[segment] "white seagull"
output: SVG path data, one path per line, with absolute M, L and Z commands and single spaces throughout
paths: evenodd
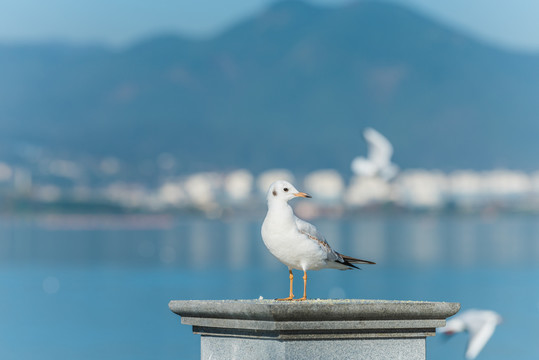
M 453 335 L 454 333 L 467 331 L 469 335 L 469 339 L 465 355 L 466 359 L 475 359 L 493 334 L 497 325 L 502 324 L 502 317 L 496 312 L 488 310 L 481 310 L 471 309 L 464 312 L 448 321 L 444 327 L 438 329 L 438 331 L 447 335 Z
M 280 180 L 270 185 L 267 195 L 268 211 L 261 229 L 261 234 L 265 245 L 274 256 L 288 267 L 290 283 L 290 292 L 289 297 L 276 300 L 294 300 L 293 289 L 293 276 L 292 269 L 303 270 L 304 290 L 303 297 L 296 300 L 306 300 L 307 270 L 317 270 L 328 268 L 343 270 L 355 268 L 354 263 L 367 264 L 375 264 L 374 262 L 358 259 L 338 253 L 332 249 L 324 237 L 315 226 L 295 216 L 292 209 L 287 201 L 299 197 L 310 198 L 311 196 L 303 192 L 299 192 L 293 185 L 286 181 Z
M 371 128 L 367 128 L 363 131 L 363 135 L 368 147 L 368 153 L 367 158 L 359 156 L 353 159 L 351 166 L 352 171 L 357 175 L 362 176 L 379 176 L 387 181 L 394 177 L 398 173 L 398 168 L 395 164 L 391 163 L 391 159 L 393 152 L 393 147 L 386 137 L 377 131 Z

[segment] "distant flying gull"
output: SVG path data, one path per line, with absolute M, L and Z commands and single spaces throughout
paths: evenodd
M 458 332 L 468 332 L 469 336 L 469 339 L 465 355 L 466 359 L 475 359 L 493 334 L 497 325 L 502 324 L 502 317 L 496 312 L 488 310 L 480 310 L 472 309 L 464 312 L 448 321 L 447 322 L 446 326 L 438 329 L 438 331 L 447 335 L 451 335 Z
M 379 132 L 371 128 L 367 128 L 363 131 L 363 135 L 368 147 L 368 153 L 367 158 L 358 156 L 352 160 L 351 167 L 352 171 L 357 175 L 362 176 L 378 176 L 387 181 L 393 178 L 398 173 L 398 167 L 390 162 L 393 152 L 393 148 L 390 142 Z
M 354 263 L 367 264 L 375 264 L 374 262 L 358 259 L 338 253 L 332 249 L 324 237 L 315 226 L 296 217 L 287 201 L 299 197 L 310 198 L 311 196 L 303 192 L 299 192 L 292 184 L 283 180 L 279 180 L 270 185 L 267 195 L 268 211 L 261 229 L 261 234 L 265 245 L 274 256 L 288 267 L 290 283 L 290 292 L 289 297 L 276 300 L 294 300 L 293 289 L 293 276 L 292 269 L 303 270 L 304 290 L 303 297 L 296 300 L 306 300 L 307 270 L 317 270 L 327 268 L 343 270 L 355 268 Z

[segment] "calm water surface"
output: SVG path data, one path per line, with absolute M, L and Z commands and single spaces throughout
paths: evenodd
M 199 359 L 199 338 L 168 309 L 170 299 L 236 299 L 273 298 L 288 295 L 288 278 L 287 269 L 267 252 L 259 234 L 261 220 L 230 219 L 226 220 L 207 220 L 192 218 L 122 221 L 41 219 L 0 218 L 0 359 Z M 539 359 L 539 217 L 518 215 L 478 216 L 428 215 L 363 215 L 357 218 L 313 220 L 334 248 L 343 253 L 376 261 L 377 265 L 363 267 L 362 271 L 323 270 L 309 273 L 308 294 L 309 298 L 347 298 L 452 301 L 461 303 L 463 309 L 482 308 L 498 311 L 505 320 L 477 359 Z M 449 339 L 439 336 L 427 339 L 428 359 L 462 359 L 467 337 L 461 334 Z M 295 293 L 302 293 L 302 283 L 298 280 Z

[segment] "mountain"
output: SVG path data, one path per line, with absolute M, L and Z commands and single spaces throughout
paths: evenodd
M 60 44 L 30 45 L 0 45 L 0 159 L 18 161 L 28 146 L 37 147 L 58 157 L 76 159 L 113 156 L 133 165 L 154 161 L 160 153 L 169 153 L 176 157 L 180 172 L 246 167 L 256 172 L 269 168 L 284 167 L 299 173 L 329 167 L 348 173 L 351 159 L 366 151 L 361 135 L 363 127 L 372 126 L 388 137 L 395 147 L 394 161 L 402 168 L 422 167 L 443 169 L 508 167 L 528 170 L 537 169 L 539 115 L 539 56 L 512 52 L 492 47 L 397 4 L 374 1 L 363 1 L 336 8 L 324 8 L 297 1 L 283 1 L 275 4 L 259 15 L 244 21 L 209 40 L 194 40 L 172 35 L 149 38 L 126 49 L 116 50 L 103 47 L 77 47 Z

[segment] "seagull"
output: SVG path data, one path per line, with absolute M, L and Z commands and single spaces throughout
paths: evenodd
M 398 173 L 398 168 L 395 164 L 391 163 L 391 159 L 393 152 L 393 147 L 386 137 L 377 131 L 371 128 L 367 128 L 363 131 L 363 135 L 368 147 L 368 154 L 367 158 L 358 156 L 352 160 L 351 167 L 352 171 L 357 175 L 362 176 L 379 176 L 387 181 L 393 178 Z
M 293 276 L 292 269 L 303 270 L 304 290 L 303 297 L 295 300 L 306 300 L 307 270 L 318 270 L 326 268 L 345 270 L 354 268 L 359 269 L 353 263 L 366 264 L 376 264 L 372 262 L 355 258 L 341 254 L 333 250 L 324 237 L 315 226 L 295 216 L 287 201 L 298 197 L 311 198 L 311 196 L 303 192 L 299 192 L 292 184 L 283 180 L 279 180 L 270 185 L 267 195 L 268 210 L 261 229 L 261 233 L 264 244 L 275 257 L 288 267 L 290 283 L 290 292 L 288 297 L 279 300 L 293 300 Z
M 446 326 L 442 327 L 438 331 L 447 335 L 453 335 L 454 333 L 467 331 L 469 335 L 469 339 L 465 355 L 466 359 L 475 359 L 493 334 L 497 325 L 502 324 L 502 317 L 496 312 L 488 310 L 482 310 L 470 309 L 453 318 L 447 322 Z

